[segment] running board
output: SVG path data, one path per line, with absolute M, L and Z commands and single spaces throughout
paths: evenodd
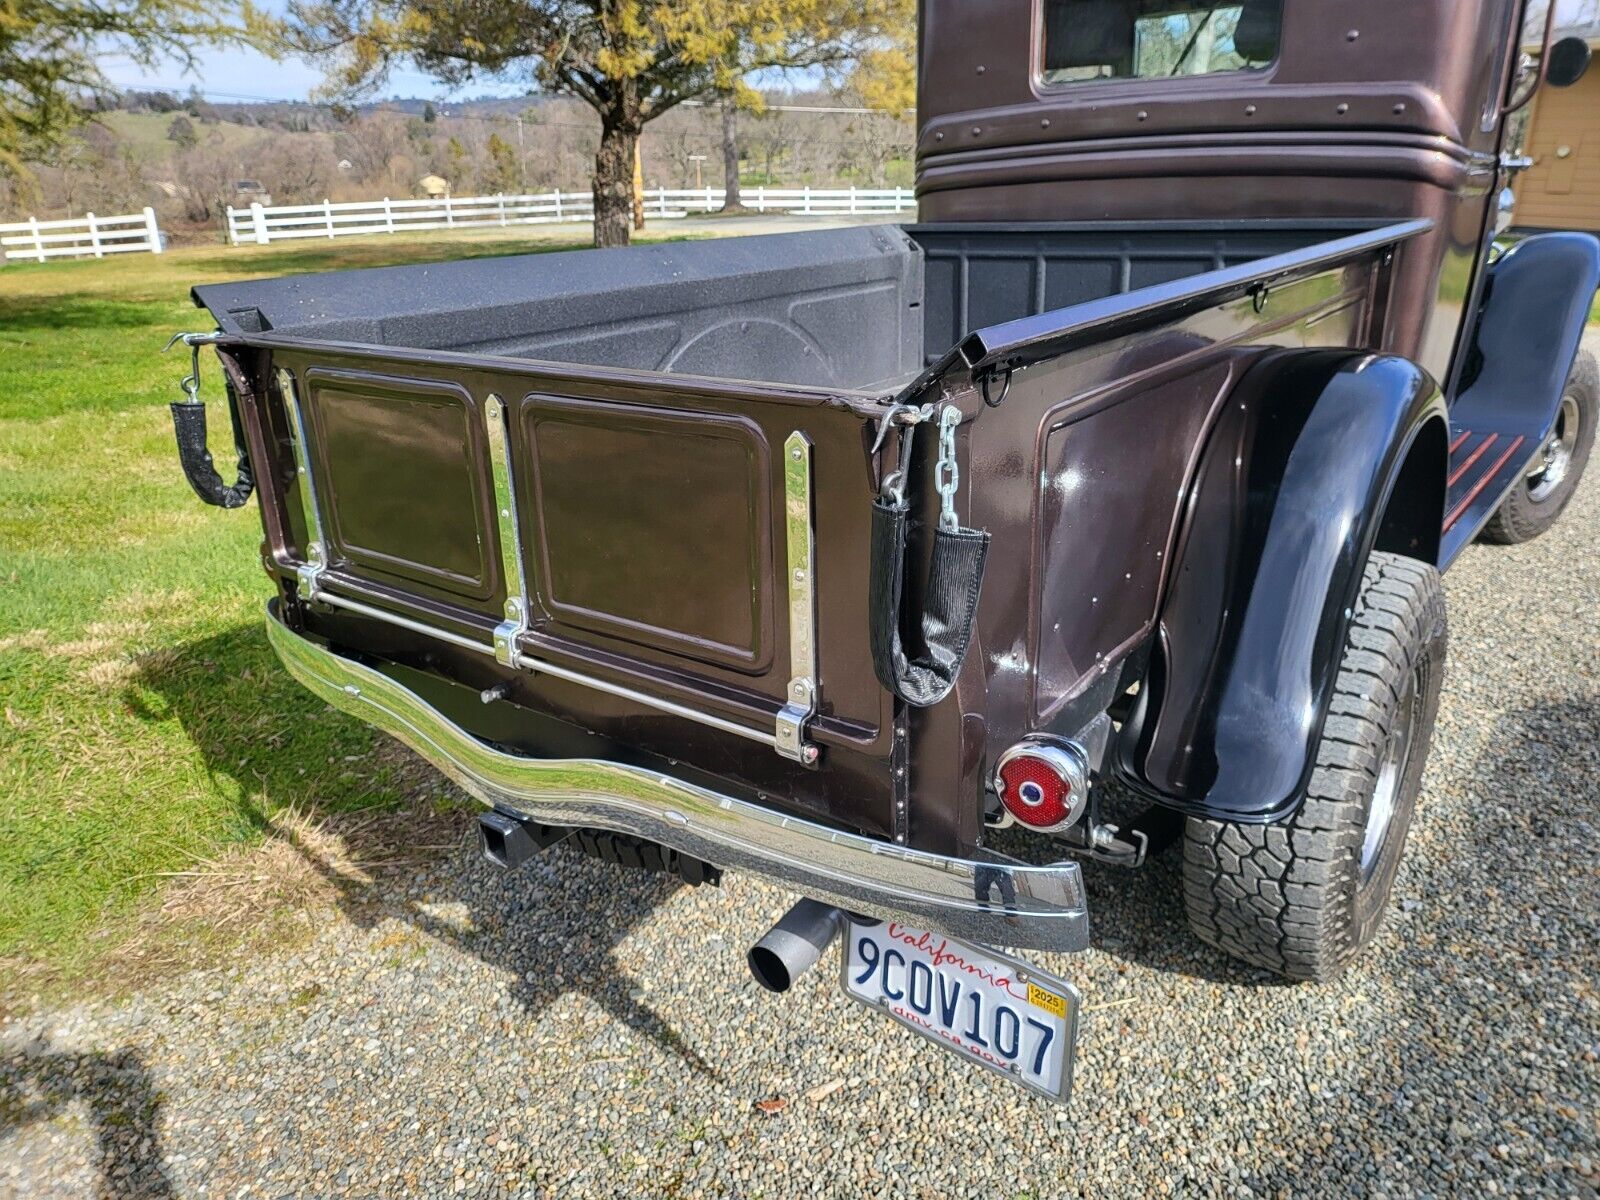
M 1488 431 L 1458 430 L 1451 441 L 1439 564 L 1441 570 L 1446 569 L 1463 548 L 1471 542 L 1524 474 L 1538 449 L 1538 443 L 1524 434 Z

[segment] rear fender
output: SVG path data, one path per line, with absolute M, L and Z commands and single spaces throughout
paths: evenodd
M 1118 770 L 1135 788 L 1172 807 L 1207 817 L 1262 823 L 1293 813 L 1309 780 L 1350 614 L 1367 556 L 1379 540 L 1408 529 L 1430 531 L 1432 540 L 1417 557 L 1431 558 L 1442 516 L 1446 415 L 1437 387 L 1424 370 L 1405 359 L 1340 350 L 1294 351 L 1267 354 L 1240 382 L 1211 434 L 1192 485 L 1148 670 L 1119 741 Z M 1392 496 L 1412 519 L 1384 518 Z

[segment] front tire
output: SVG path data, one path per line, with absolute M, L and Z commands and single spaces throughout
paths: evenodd
M 1517 544 L 1534 539 L 1549 529 L 1558 519 L 1576 490 L 1591 452 L 1600 411 L 1600 370 L 1592 354 L 1580 351 L 1564 389 L 1555 427 L 1528 472 L 1487 522 L 1480 535 L 1484 541 L 1502 544 Z
M 1248 825 L 1189 817 L 1185 824 L 1183 880 L 1188 923 L 1199 938 L 1239 959 L 1295 980 L 1327 980 L 1339 974 L 1378 932 L 1399 867 L 1437 712 L 1445 658 L 1446 620 L 1439 574 L 1431 565 L 1381 551 L 1370 555 L 1345 641 L 1327 722 L 1316 748 L 1315 767 L 1303 803 L 1288 820 L 1268 825 Z

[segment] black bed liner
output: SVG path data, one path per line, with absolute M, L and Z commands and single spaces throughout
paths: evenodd
M 846 390 L 894 389 L 953 345 L 968 331 L 1276 255 L 1370 226 L 1360 222 L 1298 222 L 867 226 L 630 247 L 622 250 L 560 252 L 368 269 L 199 286 L 192 293 L 228 334 L 277 334 L 297 340 L 473 354 Z

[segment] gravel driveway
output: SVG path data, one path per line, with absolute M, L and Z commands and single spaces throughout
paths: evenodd
M 1090 867 L 1094 949 L 1047 965 L 1079 983 L 1087 1005 L 1075 1103 L 1064 1114 L 1032 1100 L 840 998 L 830 970 L 814 971 L 784 1000 L 759 992 L 743 970 L 743 950 L 790 901 L 781 891 L 738 877 L 719 889 L 677 887 L 558 850 L 509 878 L 480 865 L 467 842 L 433 868 L 351 898 L 306 945 L 226 968 L 190 974 L 125 1000 L 39 1013 L 0 1028 L 0 1196 L 899 1195 L 1590 1195 L 1600 1176 L 1600 467 L 1594 470 L 1562 525 L 1528 547 L 1471 547 L 1447 579 L 1452 639 L 1444 706 L 1393 914 L 1374 949 L 1337 985 L 1284 986 L 1194 943 L 1184 931 L 1174 854 L 1137 874 Z

